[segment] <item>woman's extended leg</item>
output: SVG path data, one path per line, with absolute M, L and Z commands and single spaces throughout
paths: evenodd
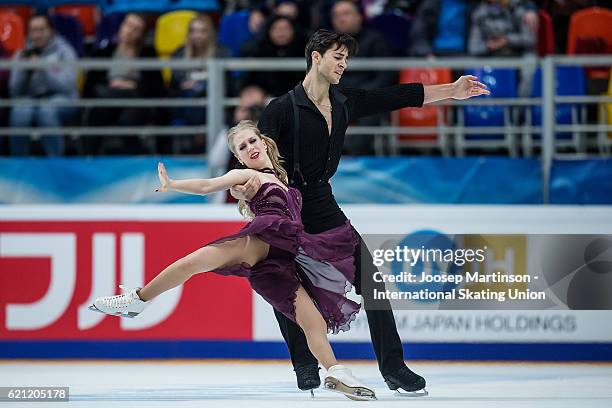
M 374 390 L 370 388 L 354 377 L 349 369 L 341 365 L 339 365 L 333 353 L 327 337 L 327 325 L 321 314 L 304 288 L 300 285 L 296 293 L 295 306 L 296 323 L 303 329 L 310 351 L 325 368 L 327 372 L 324 383 L 325 388 L 334 391 L 341 393 L 352 399 L 359 400 L 371 400 L 376 399 Z
M 181 284 L 197 273 L 212 271 L 223 266 L 244 263 L 254 265 L 267 257 L 269 245 L 256 237 L 247 236 L 230 241 L 203 247 L 176 261 L 166 268 L 143 288 L 138 291 L 139 297 L 144 301 L 149 301 L 160 294 Z
M 114 296 L 98 297 L 88 309 L 112 315 L 127 317 L 136 317 L 147 307 L 147 302 L 162 293 L 183 283 L 196 273 L 211 271 L 224 266 L 246 263 L 250 265 L 254 265 L 267 257 L 269 245 L 255 237 L 246 236 L 218 244 L 210 245 L 199 249 L 188 255 L 176 261 L 166 268 L 142 289 L 134 288 L 120 295 Z
M 296 321 L 305 333 L 309 349 L 326 370 L 338 363 L 330 346 L 327 336 L 327 325 L 321 314 L 304 288 L 300 284 L 296 294 L 295 305 Z

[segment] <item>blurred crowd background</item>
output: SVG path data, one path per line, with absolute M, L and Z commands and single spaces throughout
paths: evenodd
M 303 58 L 306 39 L 315 29 L 326 28 L 353 35 L 359 43 L 358 58 L 420 58 L 477 57 L 484 67 L 489 59 L 503 57 L 540 57 L 548 55 L 612 54 L 612 11 L 600 0 L 317 0 L 218 1 L 214 0 L 100 0 L 96 1 L 56 0 L 27 1 L 9 0 L 0 2 L 0 59 L 50 62 L 86 58 L 104 58 L 119 61 L 137 58 L 205 59 L 210 58 Z M 0 70 L 0 95 L 3 100 L 75 100 L 81 98 L 199 98 L 207 96 L 208 76 L 205 67 L 188 70 L 147 70 L 119 64 L 108 70 L 83 70 L 71 65 L 56 67 L 41 64 L 39 68 L 19 68 Z M 206 124 L 206 107 L 83 107 L 21 103 L 0 106 L 0 128 L 82 126 L 194 126 Z M 60 132 L 39 137 L 0 135 L 0 154 L 7 156 L 64 156 L 166 154 L 203 154 L 208 151 L 206 132 L 186 136 L 145 138 L 137 135 L 111 135 L 99 137 L 70 137 Z M 492 89 L 495 97 L 537 97 L 541 95 L 541 73 L 532 69 L 463 70 L 451 69 L 407 69 L 380 71 L 347 70 L 340 85 L 372 89 L 404 82 L 448 83 L 466 72 L 479 74 Z M 238 105 L 227 109 L 223 121 L 227 127 L 243 119 L 257 119 L 267 101 L 292 89 L 303 77 L 304 71 L 230 71 L 226 83 L 226 97 L 235 97 Z M 611 93 L 610 67 L 576 67 L 558 67 L 557 93 L 568 95 L 603 95 Z M 364 119 L 353 125 L 437 126 L 457 124 L 458 116 L 436 109 L 418 113 L 414 110 Z M 514 110 L 510 116 L 481 107 L 479 112 L 461 119 L 463 124 L 502 126 L 541 122 L 541 111 L 534 107 Z M 609 121 L 604 104 L 556 112 L 558 123 L 594 124 Z M 374 135 L 356 135 L 346 140 L 345 153 L 352 155 L 384 154 L 384 150 L 377 149 Z M 404 136 L 403 141 L 431 140 L 439 135 Z M 597 151 L 602 146 L 586 144 L 574 150 Z M 432 148 L 427 154 L 445 153 Z M 495 153 L 517 154 L 510 149 Z

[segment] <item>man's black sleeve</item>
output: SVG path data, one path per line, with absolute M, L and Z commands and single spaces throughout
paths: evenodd
M 348 99 L 350 116 L 348 121 L 352 121 L 359 118 L 376 114 L 384 113 L 406 107 L 422 107 L 424 99 L 424 88 L 422 83 L 410 83 L 408 84 L 400 84 L 387 87 L 370 90 L 347 88 L 343 88 L 342 92 Z
M 284 124 L 286 120 L 285 110 L 279 100 L 275 99 L 269 103 L 262 113 L 258 123 L 259 130 L 265 135 L 270 137 L 277 142 L 278 142 L 284 131 Z

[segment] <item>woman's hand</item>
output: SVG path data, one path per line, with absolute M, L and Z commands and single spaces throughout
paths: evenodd
M 161 187 L 157 189 L 155 189 L 155 192 L 166 192 L 170 190 L 170 186 L 171 180 L 167 174 L 164 164 L 160 161 L 158 164 L 158 176 L 160 181 Z

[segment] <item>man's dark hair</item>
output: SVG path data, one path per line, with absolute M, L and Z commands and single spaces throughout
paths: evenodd
M 334 50 L 337 50 L 343 47 L 347 48 L 349 58 L 350 57 L 356 54 L 358 50 L 358 45 L 355 39 L 351 36 L 347 34 L 338 33 L 324 29 L 320 29 L 311 36 L 305 48 L 305 54 L 307 65 L 307 73 L 309 72 L 312 66 L 312 52 L 316 51 L 323 55 L 328 50 L 335 46 Z

